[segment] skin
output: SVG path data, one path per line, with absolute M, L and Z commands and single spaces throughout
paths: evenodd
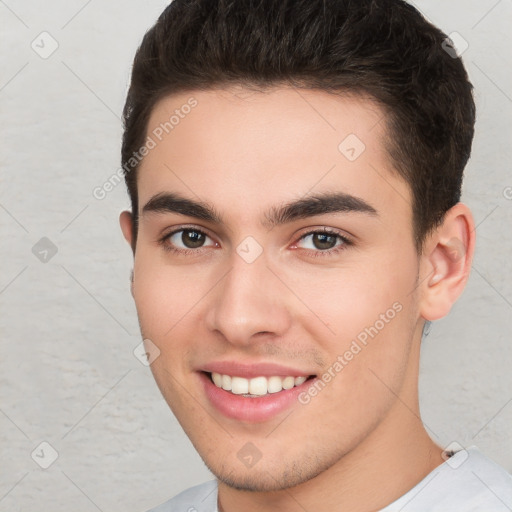
M 259 93 L 238 87 L 205 91 L 193 91 L 165 98 L 154 107 L 148 127 L 148 134 L 193 95 L 199 104 L 142 160 L 138 177 L 140 214 L 132 287 L 143 338 L 150 339 L 161 351 L 151 368 L 160 390 L 203 460 L 219 480 L 219 505 L 224 512 L 267 510 L 366 511 L 380 509 L 400 497 L 442 462 L 442 449 L 429 437 L 419 417 L 418 372 L 421 335 L 424 322 L 443 317 L 461 293 L 468 277 L 474 245 L 474 221 L 468 208 L 460 202 L 447 213 L 443 223 L 426 238 L 422 255 L 415 250 L 412 223 L 412 201 L 409 186 L 397 175 L 384 148 L 385 124 L 382 111 L 370 99 L 282 87 Z M 320 375 L 331 366 L 364 328 L 372 325 L 397 301 L 402 309 L 307 405 L 299 403 L 265 422 L 240 422 L 225 417 L 210 404 L 202 389 L 196 370 L 208 362 L 228 359 L 249 362 L 275 362 Z M 378 215 L 356 212 L 332 213 L 301 219 L 269 229 L 260 222 L 267 210 L 310 194 L 336 191 L 348 193 L 372 204 Z M 142 213 L 142 208 L 156 193 L 175 192 L 188 198 L 209 202 L 223 218 L 221 224 L 172 213 Z M 158 239 L 182 226 L 199 228 L 208 235 L 203 247 L 181 255 L 164 250 Z M 337 253 L 327 254 L 305 235 L 325 226 L 352 240 Z M 353 132 L 367 147 L 355 161 L 350 161 L 337 149 L 340 142 Z M 236 247 L 249 235 L 261 245 L 263 253 L 250 265 L 236 253 Z M 242 464 L 236 453 L 250 440 L 262 455 L 251 469 Z M 121 213 L 120 224 L 127 242 L 132 245 L 130 212 Z M 179 235 L 174 237 L 175 246 L 186 249 Z

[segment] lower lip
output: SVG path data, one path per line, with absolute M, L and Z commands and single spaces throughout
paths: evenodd
M 268 420 L 289 408 L 294 404 L 298 404 L 298 395 L 306 388 L 310 386 L 315 379 L 309 379 L 302 384 L 291 389 L 265 395 L 257 398 L 234 394 L 216 386 L 211 380 L 210 375 L 203 372 L 198 372 L 207 397 L 214 407 L 226 417 L 240 421 L 256 423 Z

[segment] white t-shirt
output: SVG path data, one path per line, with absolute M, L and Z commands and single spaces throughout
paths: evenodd
M 501 467 L 479 452 L 474 445 L 467 449 L 459 451 L 435 469 L 404 495 L 380 511 L 381 512 L 512 512 L 512 476 Z M 218 512 L 217 503 L 217 481 L 213 480 L 188 489 L 170 500 L 147 512 Z

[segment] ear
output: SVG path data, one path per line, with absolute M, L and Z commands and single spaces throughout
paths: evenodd
M 120 215 L 119 220 L 121 229 L 124 237 L 129 244 L 133 250 L 133 230 L 132 232 L 133 224 L 133 218 L 131 212 L 127 211 L 123 211 Z
M 426 320 L 433 321 L 441 318 L 448 314 L 452 306 L 456 301 L 464 289 L 470 273 L 475 243 L 475 227 L 473 217 L 468 207 L 462 203 L 458 203 L 445 214 L 442 224 L 432 231 L 425 241 L 420 264 L 420 276 L 423 276 L 420 285 L 420 314 Z
M 134 254 L 133 239 L 133 232 L 132 228 L 133 224 L 133 220 L 131 212 L 127 211 L 123 211 L 120 215 L 119 220 L 121 229 L 124 237 L 132 249 Z M 130 286 L 132 297 L 134 294 L 133 288 L 134 278 L 134 273 L 132 269 L 130 276 L 130 280 L 131 286 Z

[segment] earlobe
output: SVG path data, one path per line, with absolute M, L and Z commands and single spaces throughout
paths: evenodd
M 447 212 L 441 225 L 430 235 L 426 241 L 421 264 L 421 275 L 426 276 L 421 285 L 420 311 L 423 318 L 430 321 L 436 320 L 443 317 L 447 314 L 462 292 L 469 276 L 474 249 L 475 239 L 475 229 L 473 217 L 468 207 L 462 203 L 458 203 Z

